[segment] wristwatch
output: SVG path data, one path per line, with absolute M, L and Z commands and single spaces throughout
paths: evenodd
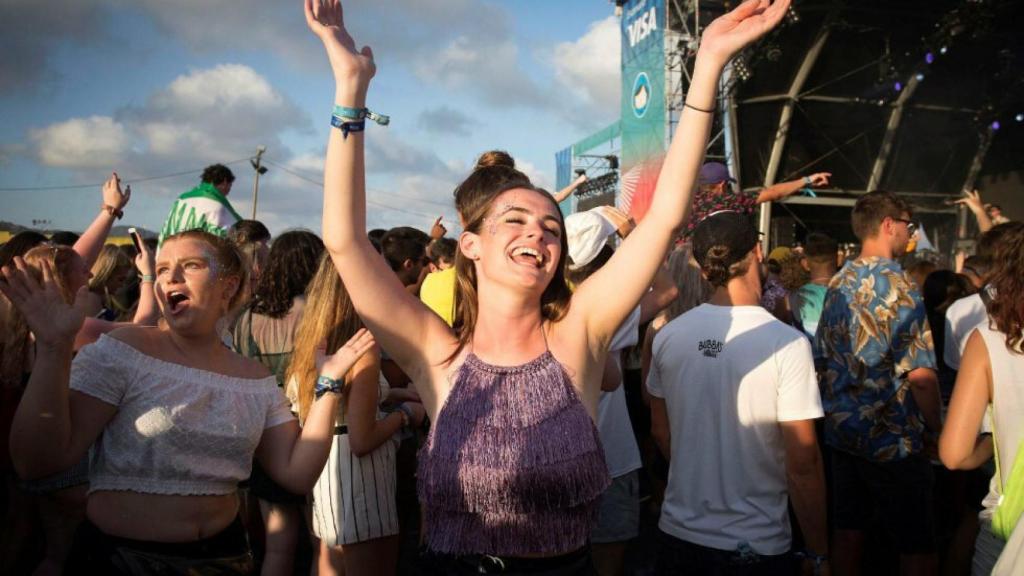
M 338 379 L 333 379 L 323 375 L 319 375 L 315 384 L 314 391 L 315 400 L 321 398 L 324 394 L 331 393 L 341 393 L 343 388 L 343 381 Z

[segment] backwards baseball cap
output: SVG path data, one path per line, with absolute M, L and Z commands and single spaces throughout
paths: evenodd
M 706 162 L 701 168 L 699 174 L 698 183 L 702 185 L 709 185 L 724 181 L 735 182 L 735 179 L 732 178 L 727 167 L 723 164 L 718 162 Z
M 568 264 L 571 269 L 577 269 L 589 263 L 598 255 L 610 236 L 616 233 L 616 227 L 602 211 L 603 206 L 583 212 L 575 213 L 565 217 L 565 227 L 570 257 L 572 261 Z
M 744 259 L 759 241 L 759 234 L 749 217 L 738 212 L 732 211 L 719 211 L 712 213 L 698 223 L 694 230 L 693 237 L 694 256 L 699 265 L 704 266 L 708 251 L 717 246 L 723 246 L 728 250 L 724 259 L 727 265 L 731 265 Z

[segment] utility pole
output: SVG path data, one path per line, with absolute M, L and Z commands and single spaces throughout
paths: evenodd
M 266 150 L 266 146 L 261 145 L 257 147 L 256 156 L 250 159 L 250 162 L 256 172 L 254 186 L 252 208 L 252 219 L 256 220 L 258 198 L 259 180 L 261 175 L 266 173 L 268 170 L 266 167 L 261 165 L 261 158 Z

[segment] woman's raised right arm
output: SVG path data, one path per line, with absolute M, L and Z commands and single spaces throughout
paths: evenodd
M 454 345 L 454 337 L 446 324 L 417 299 L 405 291 L 397 277 L 371 245 L 365 233 L 366 217 L 364 148 L 364 132 L 345 132 L 332 128 L 327 148 L 324 177 L 323 239 L 359 315 L 382 347 L 414 381 L 420 384 L 430 381 L 426 376 L 430 366 L 438 364 L 447 356 Z M 365 106 L 367 90 L 377 69 L 369 46 L 358 50 L 344 24 L 342 7 L 337 0 L 305 0 L 305 13 L 308 26 L 324 44 L 336 82 L 335 105 L 362 110 Z M 421 394 L 434 397 L 434 390 L 420 390 Z
M 84 394 L 69 391 L 70 368 L 74 339 L 84 320 L 81 310 L 64 302 L 55 283 L 48 262 L 42 262 L 43 281 L 41 285 L 29 274 L 23 260 L 15 258 L 15 268 L 3 267 L 0 289 L 25 318 L 35 338 L 35 359 L 30 379 L 15 414 L 10 435 L 10 452 L 18 475 L 24 479 L 38 478 L 65 470 L 82 458 L 116 412 L 116 407 Z M 76 300 L 80 305 L 83 286 Z
M 131 197 L 131 189 L 129 185 L 122 193 L 120 179 L 115 171 L 104 184 L 102 188 L 102 205 L 98 215 L 73 246 L 73 250 L 83 258 L 88 268 L 92 267 L 104 245 L 115 220 L 117 218 L 116 213 L 121 213 Z

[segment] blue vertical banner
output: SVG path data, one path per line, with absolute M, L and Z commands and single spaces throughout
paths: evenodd
M 630 0 L 624 7 L 621 21 L 622 51 L 621 174 L 621 193 L 619 205 L 639 221 L 649 209 L 654 190 L 665 154 L 666 123 L 665 102 L 665 67 L 664 30 L 667 15 L 664 0 Z
M 572 169 L 573 151 L 571 146 L 556 152 L 556 188 L 551 192 L 554 193 L 567 187 L 572 180 L 573 176 Z M 563 214 L 567 214 L 571 212 L 572 206 L 572 198 L 571 196 L 559 204 Z

